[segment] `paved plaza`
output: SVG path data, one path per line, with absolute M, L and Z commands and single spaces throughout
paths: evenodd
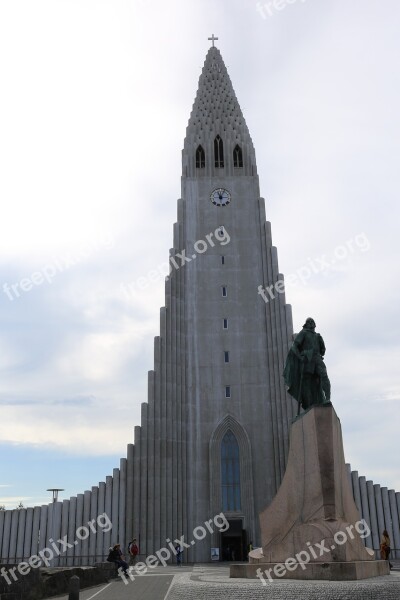
M 263 586 L 259 580 L 229 579 L 229 565 L 212 564 L 177 567 L 156 568 L 148 574 L 136 577 L 134 581 L 126 585 L 119 579 L 103 585 L 81 591 L 79 600 L 130 600 L 137 597 L 143 600 L 208 600 L 244 600 L 249 599 L 290 600 L 355 600 L 359 598 L 365 600 L 377 600 L 382 597 L 386 600 L 400 600 L 400 566 L 396 562 L 395 568 L 389 576 L 354 582 L 302 581 L 278 580 Z M 69 600 L 67 596 L 57 596 L 58 600 Z

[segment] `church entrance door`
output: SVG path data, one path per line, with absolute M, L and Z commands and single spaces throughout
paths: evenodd
M 228 519 L 229 527 L 227 531 L 221 533 L 220 550 L 221 561 L 244 561 L 247 557 L 246 546 L 247 548 L 247 537 L 246 532 L 243 528 L 243 519 Z

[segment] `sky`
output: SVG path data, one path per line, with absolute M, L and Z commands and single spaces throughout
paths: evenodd
M 299 331 L 306 317 L 313 316 L 327 347 L 326 362 L 332 386 L 332 400 L 342 424 L 346 460 L 367 479 L 400 491 L 398 455 L 400 380 L 400 279 L 398 255 L 400 159 L 399 4 L 397 0 L 279 0 L 255 2 L 246 0 L 171 0 L 167 2 L 136 0 L 2 0 L 0 7 L 0 319 L 0 504 L 10 508 L 48 503 L 50 487 L 64 488 L 61 499 L 80 493 L 104 480 L 126 455 L 126 444 L 133 442 L 133 427 L 140 424 L 140 405 L 147 400 L 147 371 L 153 368 L 153 338 L 159 334 L 159 308 L 164 305 L 164 275 L 180 193 L 181 153 L 185 132 L 211 34 L 215 35 L 255 145 L 260 184 L 278 253 L 280 270 L 286 277 L 286 300 L 292 305 L 295 331 Z

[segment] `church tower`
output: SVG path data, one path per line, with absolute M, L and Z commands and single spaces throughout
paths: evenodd
M 259 539 L 258 514 L 274 497 L 284 473 L 288 447 L 288 430 L 294 411 L 292 399 L 286 395 L 282 375 L 285 359 L 292 337 L 291 308 L 284 303 L 283 282 L 278 284 L 279 292 L 266 303 L 259 294 L 259 286 L 267 287 L 284 278 L 279 274 L 276 249 L 272 245 L 270 227 L 265 218 L 264 202 L 260 195 L 254 146 L 219 49 L 213 46 L 208 51 L 186 133 L 182 158 L 182 197 L 178 202 L 178 220 L 174 227 L 174 240 L 170 255 L 172 270 L 166 284 L 166 305 L 161 310 L 161 333 L 155 340 L 155 368 L 149 375 L 149 402 L 143 405 L 142 427 L 134 446 L 140 443 L 141 471 L 135 479 L 141 490 L 140 509 L 134 511 L 135 531 L 140 532 L 142 553 L 150 554 L 165 544 L 165 539 L 185 534 L 185 539 L 193 540 L 193 530 L 221 512 L 228 518 L 230 527 L 224 534 L 216 532 L 195 543 L 184 555 L 189 562 L 210 560 L 210 548 L 220 548 L 221 557 L 243 559 L 246 545 L 251 540 L 255 544 Z
M 134 444 L 128 444 L 127 456 L 100 484 L 61 502 L 19 510 L 0 511 L 0 557 L 5 563 L 25 560 L 50 546 L 51 540 L 68 539 L 71 544 L 52 560 L 52 566 L 80 566 L 105 561 L 110 545 L 119 542 L 124 550 L 133 536 L 138 539 L 141 560 L 173 545 L 171 541 L 183 538 L 186 545 L 183 556 L 185 562 L 210 562 L 212 549 L 219 549 L 221 559 L 244 560 L 248 542 L 261 543 L 258 515 L 274 498 L 284 473 L 288 450 L 288 432 L 295 406 L 285 391 L 282 374 L 292 335 L 291 309 L 285 302 L 283 278 L 278 269 L 276 249 L 272 245 L 271 234 L 259 188 L 254 147 L 220 52 L 214 45 L 208 51 L 186 133 L 182 158 L 182 191 L 170 254 L 171 271 L 165 283 L 165 305 L 160 312 L 160 334 L 154 342 L 154 368 L 148 375 L 148 401 L 142 404 L 141 425 L 136 427 Z M 76 538 L 76 534 L 90 522 L 107 518 L 113 527 L 90 531 L 89 537 Z M 222 512 L 230 524 L 225 532 L 220 519 L 212 522 Z M 271 294 L 260 295 L 261 287 L 271 289 Z

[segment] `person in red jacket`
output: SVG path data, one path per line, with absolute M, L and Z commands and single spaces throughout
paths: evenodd
M 137 557 L 139 553 L 139 549 L 138 547 L 136 538 L 135 538 L 128 544 L 129 564 L 131 567 L 135 564 Z

